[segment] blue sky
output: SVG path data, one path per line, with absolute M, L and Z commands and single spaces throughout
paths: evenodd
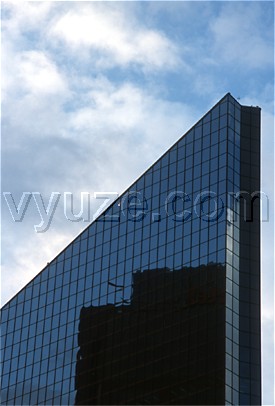
M 262 108 L 262 189 L 270 198 L 270 222 L 262 224 L 263 273 L 262 277 L 263 365 L 264 378 L 263 385 L 264 404 L 273 404 L 274 330 L 274 226 L 272 205 L 274 193 L 274 17 L 273 2 L 78 2 L 2 2 L 2 191 L 11 191 L 17 204 L 24 191 L 40 191 L 47 205 L 52 192 L 71 192 L 80 197 L 80 192 L 113 191 L 120 193 L 131 183 L 228 91 L 243 104 L 258 105 Z M 88 224 L 81 222 L 70 222 L 64 216 L 62 195 L 50 227 L 46 233 L 36 233 L 33 226 L 41 221 L 33 200 L 30 205 L 22 222 L 14 222 L 3 198 L 2 205 L 2 304 L 20 289 Z M 100 202 L 92 201 L 92 209 L 96 212 Z

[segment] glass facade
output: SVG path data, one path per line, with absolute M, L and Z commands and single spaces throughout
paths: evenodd
M 259 191 L 260 139 L 260 108 L 242 106 L 229 93 L 216 105 L 151 167 L 93 223 L 85 230 L 24 288 L 2 308 L 2 404 L 60 404 L 64 405 L 119 404 L 261 404 L 260 336 L 260 282 L 259 201 L 251 206 L 241 192 L 246 191 L 249 197 L 253 191 Z M 249 211 L 253 218 L 242 220 Z

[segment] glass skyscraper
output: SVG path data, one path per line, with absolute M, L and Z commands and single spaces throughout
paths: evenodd
M 261 401 L 260 278 L 260 108 L 242 106 L 228 93 L 103 213 L 16 295 L 2 309 L 2 404 L 30 405 L 43 404 L 82 405 L 173 404 L 177 405 L 204 404 L 260 405 Z

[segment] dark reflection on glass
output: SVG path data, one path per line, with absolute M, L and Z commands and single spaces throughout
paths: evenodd
M 224 403 L 225 333 L 224 329 L 225 317 L 224 303 L 225 299 L 225 267 L 220 264 L 211 263 L 195 268 L 184 268 L 172 271 L 168 268 L 147 270 L 133 273 L 131 298 L 122 299 L 119 306 L 112 304 L 100 306 L 82 307 L 80 314 L 78 340 L 79 349 L 77 356 L 75 384 L 76 394 L 75 405 L 106 404 L 219 404 Z M 122 291 L 123 287 L 115 286 L 115 289 Z
M 260 301 L 260 254 L 259 201 L 253 209 L 256 222 L 242 223 L 244 206 L 229 194 L 233 192 L 260 190 L 259 177 L 259 109 L 241 107 L 227 94 L 224 99 L 201 120 L 94 222 L 2 309 L 2 343 L 3 358 L 2 404 L 11 404 L 198 404 L 261 404 Z

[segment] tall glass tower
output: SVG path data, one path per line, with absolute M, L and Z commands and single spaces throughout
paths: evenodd
M 80 405 L 173 404 L 177 405 L 204 404 L 260 405 L 261 398 L 260 296 L 260 108 L 242 106 L 228 93 L 102 214 L 51 262 L 27 285 L 2 308 L 2 404 L 45 404 Z

